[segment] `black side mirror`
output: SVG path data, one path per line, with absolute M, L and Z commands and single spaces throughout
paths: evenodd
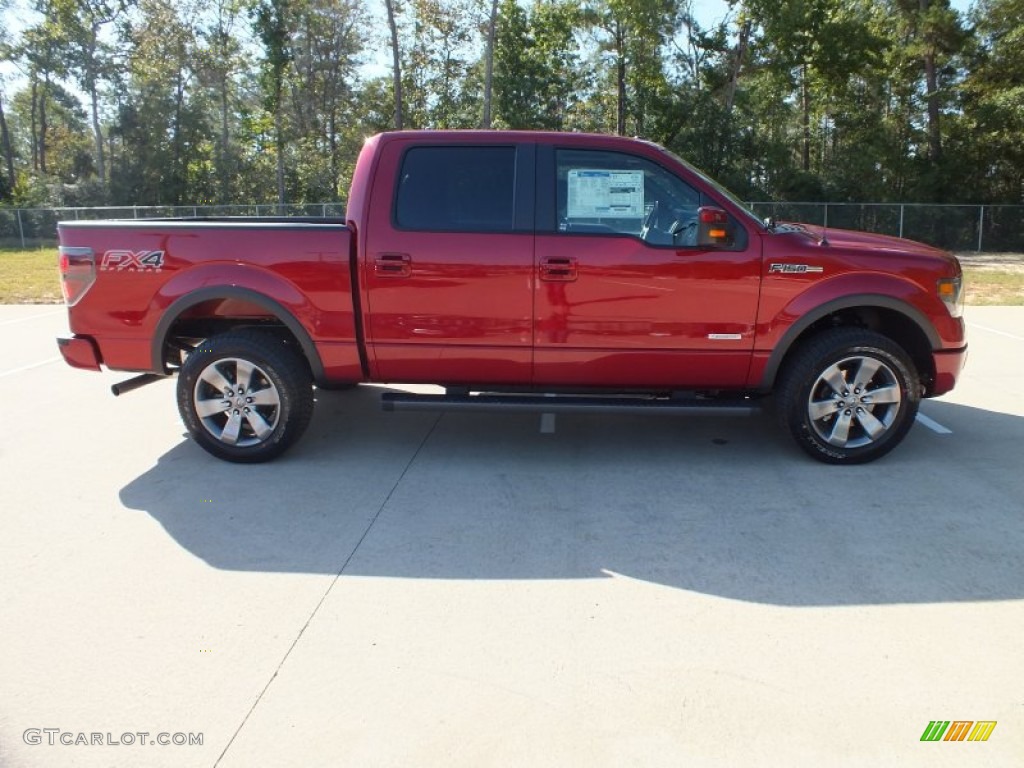
M 731 245 L 733 241 L 732 225 L 726 212 L 718 207 L 705 206 L 698 209 L 698 225 L 697 242 L 698 246 L 705 246 L 714 247 Z

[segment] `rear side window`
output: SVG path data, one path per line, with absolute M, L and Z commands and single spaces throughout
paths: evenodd
M 396 198 L 395 221 L 398 229 L 427 231 L 511 232 L 514 225 L 515 147 L 416 147 L 408 151 L 403 158 Z

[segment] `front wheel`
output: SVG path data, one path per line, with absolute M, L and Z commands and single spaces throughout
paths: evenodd
M 869 462 L 886 454 L 902 441 L 913 424 L 920 402 L 921 387 L 915 366 L 902 348 L 881 334 L 858 328 L 836 328 L 813 337 L 796 350 L 781 374 L 776 392 L 777 414 L 781 424 L 807 453 L 821 461 L 833 464 L 853 464 Z
M 281 454 L 299 438 L 308 426 L 312 414 L 313 400 L 311 376 L 305 361 L 294 348 L 272 333 L 253 330 L 238 330 L 209 338 L 188 354 L 179 375 L 177 385 L 177 400 L 181 417 L 193 440 L 214 456 L 231 462 L 248 463 L 267 461 Z

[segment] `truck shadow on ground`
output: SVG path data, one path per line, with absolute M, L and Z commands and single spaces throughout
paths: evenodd
M 288 455 L 269 465 L 243 466 L 220 463 L 186 440 L 167 452 L 154 467 L 121 490 L 122 504 L 152 515 L 180 546 L 218 569 L 432 579 L 599 579 L 614 574 L 733 599 L 780 605 L 841 605 L 1011 599 L 1024 598 L 1024 484 L 1017 464 L 1024 439 L 1024 418 L 941 402 L 926 402 L 923 411 L 955 432 L 944 436 L 917 425 L 900 449 L 873 465 L 839 468 L 815 463 L 791 446 L 768 415 L 749 417 L 559 416 L 555 434 L 540 434 L 538 416 L 517 414 L 384 414 L 376 403 L 382 388 L 364 386 L 352 392 L 318 392 L 317 414 L 309 433 Z

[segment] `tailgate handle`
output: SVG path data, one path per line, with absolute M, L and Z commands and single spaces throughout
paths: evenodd
M 411 257 L 409 254 L 397 253 L 385 253 L 377 256 L 375 260 L 375 274 L 381 277 L 407 277 L 411 275 Z
M 575 281 L 578 275 L 577 270 L 577 261 L 575 257 L 550 257 L 542 260 L 540 267 L 540 279 L 546 281 Z

